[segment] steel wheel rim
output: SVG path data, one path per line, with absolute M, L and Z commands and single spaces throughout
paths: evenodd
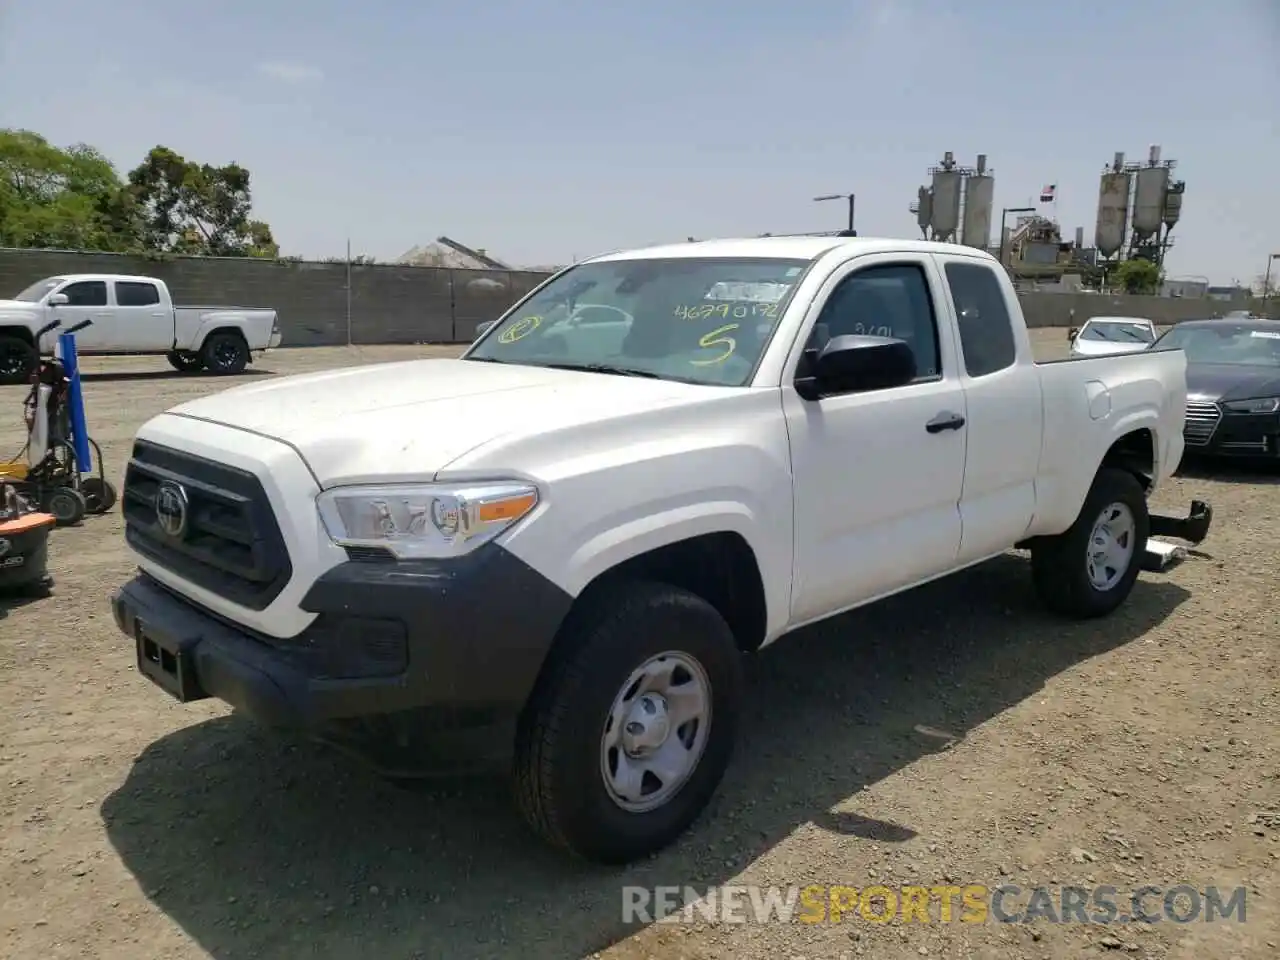
M 704 754 L 710 730 L 712 705 L 710 680 L 698 660 L 687 653 L 671 651 L 656 655 L 634 670 L 615 696 L 601 736 L 600 762 L 602 779 L 609 797 L 618 807 L 629 813 L 645 813 L 665 805 L 686 785 Z
M 1125 503 L 1115 502 L 1103 508 L 1093 526 L 1088 543 L 1086 556 L 1087 572 L 1091 585 L 1099 591 L 1108 591 L 1116 586 L 1131 566 L 1136 546 L 1137 523 L 1132 510 Z

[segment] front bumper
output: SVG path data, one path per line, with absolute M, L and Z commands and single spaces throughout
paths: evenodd
M 572 598 L 498 545 L 488 544 L 467 557 L 445 561 L 350 560 L 325 572 L 304 596 L 302 608 L 319 616 L 300 634 L 286 640 L 265 637 L 208 612 L 141 573 L 114 594 L 111 605 L 118 628 L 133 641 L 138 671 L 181 702 L 213 697 L 227 703 L 265 725 L 322 732 L 330 723 L 431 709 L 469 718 L 475 726 L 489 726 L 516 715 L 528 696 Z
M 1210 434 L 1205 438 L 1203 426 L 1186 432 L 1185 454 L 1191 456 L 1250 458 L 1280 458 L 1280 414 L 1241 414 L 1222 411 Z

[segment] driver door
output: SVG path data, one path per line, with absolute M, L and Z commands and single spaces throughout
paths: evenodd
M 52 292 L 64 294 L 68 297 L 68 304 L 48 307 L 49 319 L 58 319 L 62 325 L 49 335 L 51 341 L 56 342 L 59 335 L 74 326 L 87 320 L 92 323 L 74 333 L 77 351 L 109 350 L 118 346 L 114 341 L 114 315 L 108 299 L 108 288 L 106 280 L 77 280 L 64 285 Z
M 954 341 L 945 322 L 946 299 L 935 264 L 925 255 L 885 254 L 857 258 L 833 275 L 811 309 L 805 329 L 813 329 L 807 342 L 817 346 L 829 338 L 852 334 L 891 336 L 907 341 L 915 352 L 918 376 L 910 385 L 804 400 L 794 389 L 794 372 L 806 343 L 798 342 L 782 386 L 783 407 L 791 443 L 795 509 L 792 626 L 815 620 L 948 571 L 955 566 L 961 542 L 960 502 L 965 466 L 965 395 L 957 374 Z

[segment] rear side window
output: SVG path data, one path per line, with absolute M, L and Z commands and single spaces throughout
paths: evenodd
M 980 377 L 1005 369 L 1014 363 L 1016 350 L 1011 318 L 1006 306 L 1001 283 L 995 273 L 987 266 L 953 262 L 945 264 L 945 274 L 955 305 L 966 373 L 971 377 Z
M 107 303 L 107 286 L 105 281 L 81 281 L 66 286 L 60 292 L 68 296 L 68 306 L 87 307 L 105 307 Z
M 158 304 L 160 299 L 157 287 L 153 284 L 141 282 L 117 281 L 115 285 L 117 305 L 121 307 L 140 307 Z

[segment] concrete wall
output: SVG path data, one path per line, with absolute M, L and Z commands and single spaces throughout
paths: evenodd
M 279 261 L 221 258 L 181 258 L 161 261 L 110 254 L 0 249 L 0 300 L 37 280 L 55 274 L 103 272 L 151 275 L 165 280 L 179 304 L 263 306 L 277 309 L 285 346 L 339 345 L 347 342 L 348 321 L 353 343 L 470 342 L 478 322 L 493 319 L 540 280 L 544 274 L 513 271 L 483 271 L 387 265 L 352 265 L 349 301 L 346 263 Z M 1107 297 L 1084 294 L 1031 293 L 1020 296 L 1030 327 L 1078 325 L 1091 316 L 1112 314 L 1148 317 L 1162 324 L 1246 307 L 1208 301 L 1151 297 Z

